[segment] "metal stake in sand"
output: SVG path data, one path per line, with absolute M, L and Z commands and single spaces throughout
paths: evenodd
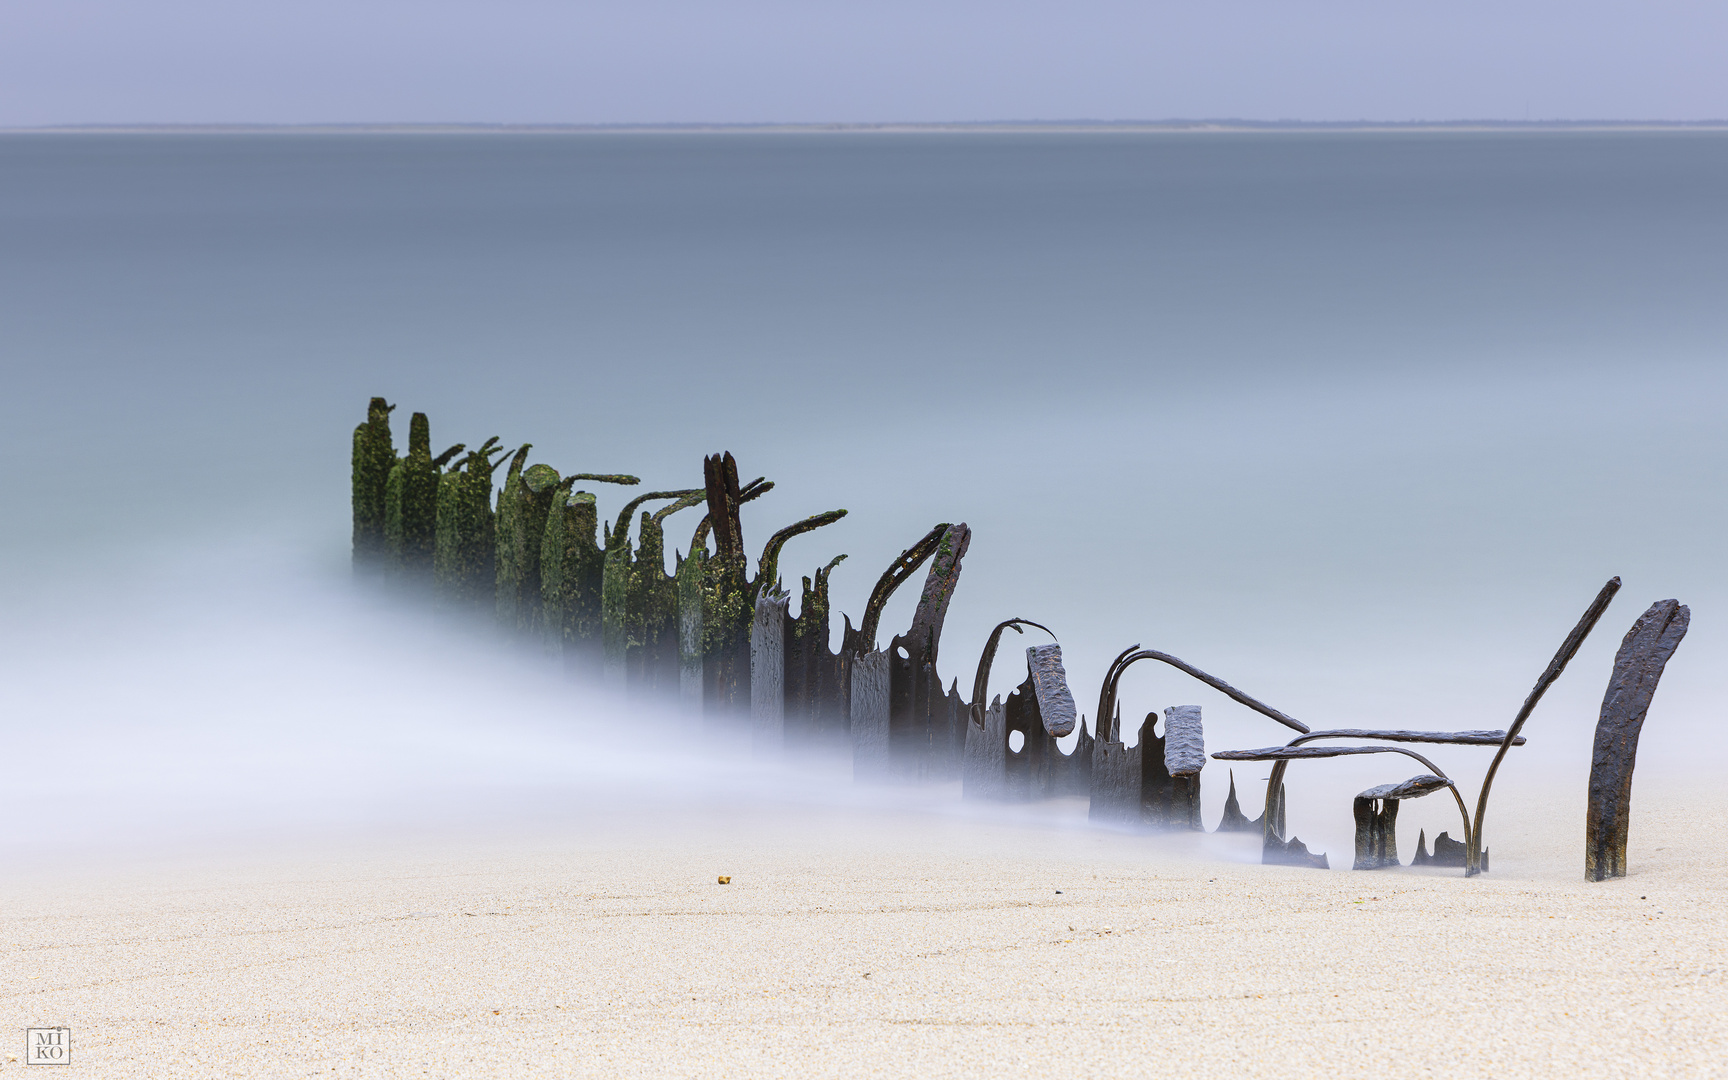
M 1589 787 L 1585 865 L 1586 880 L 1595 881 L 1625 876 L 1631 785 L 1642 724 L 1665 667 L 1689 627 L 1689 608 L 1670 598 L 1652 605 L 1631 627 L 1619 648 L 1596 730 Z

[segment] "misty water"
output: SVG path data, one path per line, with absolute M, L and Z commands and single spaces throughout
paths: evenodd
M 685 737 L 673 711 L 569 685 L 545 662 L 405 602 L 354 590 L 348 576 L 348 439 L 372 394 L 395 401 L 399 447 L 412 410 L 430 414 L 435 447 L 496 435 L 564 471 L 633 471 L 652 489 L 699 483 L 701 455 L 726 448 L 777 489 L 744 509 L 747 548 L 787 521 L 841 506 L 847 519 L 789 544 L 781 563 L 789 584 L 838 553 L 833 610 L 857 616 L 879 572 L 937 521 L 968 521 L 975 534 L 943 638 L 941 673 L 968 686 L 988 627 L 1019 615 L 1056 629 L 1079 706 L 1090 715 L 1108 658 L 1135 641 L 1185 658 L 1316 727 L 1502 728 L 1599 585 L 1617 573 L 1626 586 L 1501 773 L 1490 829 L 1517 829 L 1517 801 L 1556 790 L 1582 807 L 1591 733 L 1616 644 L 1645 605 L 1672 595 L 1693 606 L 1693 626 L 1664 679 L 1642 741 L 1640 783 L 1697 781 L 1722 765 L 1724 493 L 1728 475 L 1728 137 L 1714 133 L 1278 133 L 1258 134 L 15 135 L 0 137 L 0 420 L 14 464 L 0 474 L 0 725 L 15 761 L 0 795 L 0 845 L 54 851 L 226 838 L 262 845 L 292 830 L 573 818 L 604 806 L 878 801 L 954 814 L 954 792 L 853 792 L 842 768 L 720 758 Z M 1290 826 L 1339 862 L 1350 841 L 1349 794 L 1408 773 L 1362 759 L 1292 769 Z M 1171 671 L 1139 667 L 1124 681 L 1125 717 L 1188 702 L 1204 706 L 1209 750 L 1279 743 L 1284 730 Z M 1488 754 L 1456 748 L 1433 755 L 1473 793 Z M 1455 812 L 1434 799 L 1411 805 L 1399 826 L 1456 829 Z M 1227 777 L 1216 761 L 1205 772 L 1206 820 L 1216 822 Z M 686 546 L 699 510 L 668 520 L 668 543 Z M 882 623 L 904 628 L 917 592 L 904 588 Z M 1025 675 L 1006 652 L 991 687 L 1003 693 Z M 1264 769 L 1235 770 L 1251 816 Z M 626 497 L 601 490 L 603 516 Z

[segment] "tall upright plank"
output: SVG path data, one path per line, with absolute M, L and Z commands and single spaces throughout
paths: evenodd
M 873 781 L 885 779 L 889 773 L 889 666 L 887 653 L 873 651 L 855 659 L 851 667 L 851 683 L 849 705 L 855 779 Z
M 1654 603 L 1629 630 L 1616 656 L 1612 678 L 1605 694 L 1595 736 L 1588 797 L 1585 875 L 1590 882 L 1625 876 L 1630 794 L 1638 742 L 1645 717 L 1665 667 L 1685 635 L 1689 624 L 1689 608 L 1672 598 Z
M 750 688 L 753 749 L 759 753 L 778 753 L 784 746 L 785 709 L 784 704 L 785 629 L 790 595 L 784 590 L 765 589 L 756 601 L 751 630 L 751 667 Z

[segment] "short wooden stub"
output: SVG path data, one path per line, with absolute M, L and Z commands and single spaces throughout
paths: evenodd
M 1451 786 L 1450 780 L 1431 774 L 1423 774 L 1397 784 L 1383 785 L 1360 792 L 1353 802 L 1353 812 L 1356 825 L 1354 870 L 1368 870 L 1400 866 L 1396 844 L 1396 822 L 1400 801 L 1420 797 Z
M 1592 882 L 1625 875 L 1630 795 L 1639 735 L 1653 696 L 1666 665 L 1687 632 L 1690 608 L 1671 598 L 1652 605 L 1629 630 L 1617 654 L 1596 730 L 1588 795 L 1585 877 Z
M 1399 808 L 1399 799 L 1377 799 L 1358 796 L 1353 803 L 1353 813 L 1356 825 L 1354 870 L 1370 870 L 1400 865 L 1396 848 L 1396 820 Z

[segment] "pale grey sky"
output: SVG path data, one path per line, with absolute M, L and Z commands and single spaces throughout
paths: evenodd
M 1454 0 L 1445 4 L 1357 0 L 1217 0 L 1177 4 L 1138 0 L 876 0 L 870 3 L 660 0 L 589 3 L 546 0 L 154 0 L 10 0 L 0 4 L 0 126 L 71 123 L 374 122 L 630 123 L 1219 118 L 1334 120 L 1716 119 L 1728 117 L 1728 5 L 1716 0 Z

